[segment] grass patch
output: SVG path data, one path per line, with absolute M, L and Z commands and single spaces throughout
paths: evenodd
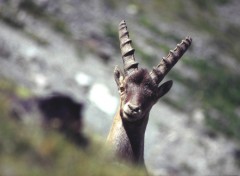
M 66 35 L 67 36 L 71 36 L 71 33 L 67 26 L 65 22 L 59 19 L 52 18 L 51 17 L 49 21 L 53 24 L 52 25 L 53 29 L 58 32 Z
M 142 49 L 137 47 L 138 46 L 135 46 L 136 56 L 138 58 L 142 60 L 140 61 L 143 61 L 147 66 L 152 67 L 156 61 L 156 58 L 154 56 L 147 53 L 143 50 Z
M 237 60 L 240 61 L 240 44 L 239 42 L 240 38 L 238 34 L 240 33 L 240 26 L 232 24 L 230 24 L 222 31 L 216 30 L 216 32 L 212 34 L 215 36 L 212 39 L 212 44 L 213 44 L 219 48 L 222 52 L 227 53 L 233 57 Z
M 21 0 L 18 6 L 18 9 L 15 9 L 8 3 L 3 4 L 0 8 L 0 19 L 7 24 L 12 27 L 19 29 L 24 29 L 24 23 L 20 21 L 19 21 L 17 17 L 19 12 L 22 10 L 33 16 L 38 19 L 40 19 L 48 23 L 55 31 L 65 35 L 65 36 L 70 37 L 72 36 L 71 32 L 68 27 L 64 21 L 51 14 L 48 13 L 45 9 L 45 8 L 38 5 L 33 1 L 31 0 Z M 29 34 L 29 36 L 30 36 L 39 43 L 42 44 L 47 43 L 40 38 L 33 34 Z
M 184 103 L 177 101 L 171 99 L 166 97 L 163 97 L 163 101 L 167 104 L 171 106 L 180 111 L 184 111 L 185 109 Z
M 118 49 L 119 47 L 119 40 L 118 31 L 116 30 L 117 28 L 116 26 L 111 24 L 112 23 L 106 23 L 104 26 L 104 33 L 107 38 L 108 38 L 109 42 L 111 42 L 114 47 L 114 48 Z
M 169 73 L 169 76 L 178 81 L 182 83 L 189 88 L 189 94 L 191 94 L 191 101 L 200 101 L 205 112 L 206 120 L 206 124 L 215 131 L 217 131 L 227 136 L 240 140 L 240 120 L 239 116 L 236 112 L 236 109 L 240 103 L 240 84 L 239 75 L 226 68 L 225 66 L 217 62 L 217 60 L 211 59 L 205 60 L 189 58 L 184 58 L 183 62 L 190 67 L 192 67 L 198 72 L 200 77 L 199 80 L 193 80 L 182 77 L 181 75 L 174 72 L 174 71 Z M 177 102 L 169 100 L 165 100 L 171 105 L 175 107 L 180 110 L 184 110 L 184 104 L 180 104 Z
M 139 19 L 138 20 L 139 24 L 143 25 L 145 27 L 155 35 L 158 36 L 163 37 L 165 39 L 171 40 L 177 42 L 181 41 L 181 38 L 174 34 L 168 32 L 164 32 L 162 31 L 148 19 L 143 15 L 140 15 Z
M 150 38 L 146 40 L 146 43 L 151 46 L 157 49 L 159 49 L 163 50 L 165 54 L 168 54 L 171 49 L 168 45 L 162 44 L 158 42 L 157 43 L 154 39 L 150 39 Z
M 19 8 L 24 10 L 36 17 L 41 17 L 45 16 L 45 12 L 44 8 L 37 5 L 37 3 L 36 5 L 34 1 L 30 0 L 22 0 L 19 5 Z
M 0 155 L 0 175 L 26 175 L 43 176 L 41 175 L 50 176 L 55 175 L 64 176 L 66 175 L 71 176 L 82 175 L 95 176 L 93 175 L 102 176 L 114 176 L 121 175 L 126 176 L 145 175 L 141 168 L 130 166 L 129 167 L 117 164 L 113 162 L 109 154 L 101 142 L 94 140 L 88 148 L 81 148 L 69 142 L 64 136 L 53 130 L 49 129 L 44 129 L 36 124 L 23 124 L 19 121 L 14 121 L 10 114 L 10 106 L 12 99 L 10 95 L 15 95 L 16 85 L 6 79 L 0 79 Z
M 71 33 L 69 29 L 64 21 L 57 18 L 53 15 L 49 14 L 45 9 L 45 8 L 38 5 L 33 1 L 31 0 L 22 0 L 20 4 L 19 3 L 19 8 L 27 12 L 33 16 L 39 19 L 41 19 L 49 23 L 55 31 L 65 35 L 66 36 L 70 37 L 71 35 Z
M 109 9 L 114 9 L 112 10 L 116 9 L 119 3 L 118 1 L 112 0 L 105 0 L 104 3 L 105 1 L 104 5 Z
M 0 9 L 0 20 L 1 20 L 6 24 L 14 28 L 18 29 L 22 29 L 24 28 L 24 24 L 16 18 L 17 14 L 16 10 L 11 8 L 7 3 L 5 4 L 1 4 Z
M 28 31 L 24 31 L 25 34 L 34 41 L 38 44 L 44 46 L 46 46 L 50 44 L 47 40 L 43 38 L 38 36 L 34 33 Z
M 214 129 L 227 135 L 235 138 L 240 139 L 240 120 L 239 116 L 235 112 L 237 107 L 240 103 L 240 84 L 239 75 L 226 68 L 225 66 L 217 62 L 217 60 L 212 59 L 208 59 L 208 61 L 202 60 L 184 59 L 185 64 L 194 68 L 199 72 L 200 77 L 200 81 L 186 80 L 182 79 L 181 81 L 185 84 L 192 89 L 193 95 L 195 97 L 199 97 L 203 104 L 203 108 L 205 109 L 207 120 L 206 119 L 207 124 Z M 213 111 L 218 112 L 213 114 Z
M 9 16 L 0 12 L 0 19 L 6 24 L 14 28 L 18 29 L 22 29 L 24 28 L 24 24 L 18 21 L 14 18 L 11 16 Z
M 230 2 L 230 0 L 214 0 L 210 1 L 206 0 L 195 0 L 192 2 L 198 6 L 198 8 L 206 10 L 209 10 L 209 8 L 212 8 L 216 5 L 222 5 L 226 4 Z
M 0 93 L 2 96 L 2 98 L 6 98 L 7 103 L 8 102 L 7 97 L 18 96 L 20 98 L 27 98 L 31 96 L 32 95 L 30 91 L 26 87 L 20 86 L 16 86 L 16 84 L 12 81 L 4 77 L 1 77 L 0 75 Z
M 44 8 L 41 7 L 37 5 L 34 1 L 30 0 L 22 0 L 19 4 L 19 8 L 26 11 L 36 17 L 44 17 L 46 15 L 45 12 Z

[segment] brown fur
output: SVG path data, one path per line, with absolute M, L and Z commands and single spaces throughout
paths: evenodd
M 167 81 L 160 86 L 158 85 L 164 77 L 178 61 L 191 44 L 192 40 L 191 37 L 186 37 L 174 50 L 170 50 L 168 56 L 163 58 L 158 65 L 149 72 L 145 69 L 138 68 L 138 63 L 135 61 L 134 52 L 125 21 L 121 21 L 119 25 L 119 31 L 120 47 L 122 55 L 124 73 L 117 67 L 115 67 L 114 74 L 120 96 L 120 104 L 117 112 L 114 118 L 113 123 L 106 141 L 119 158 L 138 164 L 144 164 L 144 136 L 149 117 L 150 110 L 157 100 L 168 92 L 172 85 L 172 81 Z
M 170 89 L 171 85 L 163 92 L 161 87 L 160 89 L 157 84 L 155 84 L 146 69 L 140 69 L 126 76 L 122 80 L 123 75 L 120 75 L 119 80 L 116 81 L 118 85 L 121 99 L 119 107 L 115 117 L 107 139 L 107 143 L 111 146 L 113 150 L 119 158 L 139 164 L 144 164 L 144 136 L 149 116 L 149 112 L 160 96 L 159 93 L 164 94 Z M 139 112 L 135 114 L 127 105 L 135 106 L 139 108 Z M 127 115 L 123 114 L 127 112 Z

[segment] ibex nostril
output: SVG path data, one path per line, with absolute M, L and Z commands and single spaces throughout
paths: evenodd
M 136 105 L 128 104 L 129 109 L 134 112 L 139 112 L 140 108 L 140 107 Z

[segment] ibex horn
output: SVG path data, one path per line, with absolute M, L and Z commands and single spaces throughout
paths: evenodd
M 177 62 L 182 56 L 186 51 L 188 49 L 192 42 L 192 38 L 188 36 L 185 40 L 181 40 L 183 41 L 179 44 L 178 43 L 176 47 L 174 50 L 170 50 L 169 55 L 168 53 L 167 57 L 163 57 L 159 64 L 155 67 L 153 69 L 150 73 L 151 76 L 154 81 L 158 84 L 162 81 L 165 76 Z
M 119 33 L 120 47 L 123 61 L 124 69 L 125 73 L 127 74 L 136 69 L 138 69 L 138 63 L 135 61 L 134 52 L 135 51 L 131 44 L 132 42 L 130 38 L 129 37 L 129 32 L 128 32 L 126 23 L 124 20 L 120 22 L 119 27 Z

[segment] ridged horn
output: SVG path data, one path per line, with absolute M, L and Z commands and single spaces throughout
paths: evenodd
M 188 35 L 179 45 L 178 43 L 176 47 L 174 50 L 170 50 L 169 55 L 168 53 L 167 57 L 163 57 L 159 64 L 155 67 L 153 69 L 150 73 L 151 76 L 154 81 L 158 84 L 162 81 L 165 76 L 178 61 L 187 50 L 190 46 L 192 42 L 192 38 L 189 36 Z
M 138 69 L 138 64 L 135 60 L 134 53 L 135 50 L 134 49 L 132 46 L 132 42 L 130 38 L 129 37 L 129 32 L 128 32 L 126 23 L 124 20 L 120 22 L 119 27 L 119 33 L 120 47 L 123 61 L 124 69 L 125 73 L 127 74 L 131 72 L 136 69 Z

